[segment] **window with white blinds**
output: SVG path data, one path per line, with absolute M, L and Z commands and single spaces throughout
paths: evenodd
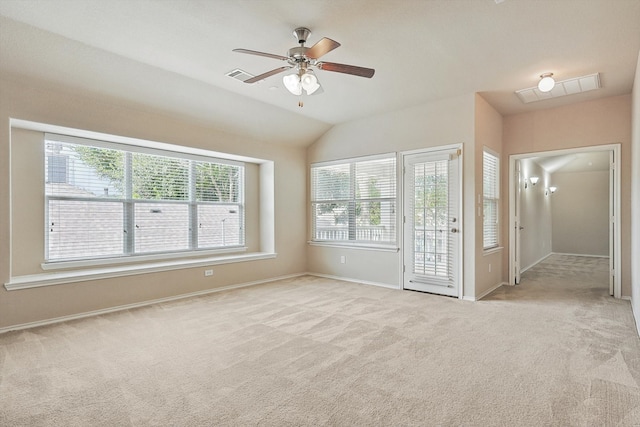
M 499 167 L 499 157 L 486 149 L 483 152 L 483 249 L 490 249 L 499 246 L 499 200 L 500 196 L 499 179 L 500 174 Z
M 236 248 L 244 246 L 244 163 L 200 156 L 127 146 L 113 143 L 47 134 L 45 140 L 45 208 L 46 212 L 45 247 L 47 261 L 59 261 L 117 257 L 208 249 L 212 250 Z
M 352 159 L 348 161 L 317 164 L 311 166 L 312 241 L 323 242 L 344 242 L 386 244 L 396 244 L 396 158 L 394 153 L 389 155 Z

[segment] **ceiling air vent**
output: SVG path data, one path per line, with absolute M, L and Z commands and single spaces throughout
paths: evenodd
M 242 70 L 239 69 L 235 69 L 225 74 L 227 76 L 240 81 L 243 82 L 253 77 L 255 77 L 254 76 Z
M 523 103 L 528 103 L 585 92 L 601 88 L 599 73 L 589 75 L 556 82 L 554 88 L 548 92 L 542 92 L 536 87 L 519 90 L 515 92 Z

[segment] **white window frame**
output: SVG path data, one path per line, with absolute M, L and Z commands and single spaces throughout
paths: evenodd
M 240 167 L 239 191 L 237 204 L 240 211 L 239 244 L 202 248 L 198 247 L 198 239 L 197 212 L 199 206 L 214 205 L 218 202 L 195 201 L 195 184 L 191 183 L 189 190 L 190 195 L 188 199 L 183 201 L 163 201 L 137 200 L 128 195 L 132 193 L 127 189 L 122 197 L 115 199 L 95 197 L 90 199 L 75 197 L 69 197 L 45 194 L 45 261 L 43 265 L 44 270 L 55 266 L 78 267 L 93 265 L 114 264 L 126 262 L 165 259 L 169 257 L 181 258 L 186 256 L 223 254 L 246 251 L 245 240 L 244 185 L 244 162 L 216 157 L 212 157 L 175 150 L 166 150 L 84 138 L 68 135 L 45 133 L 45 141 L 53 141 L 101 148 L 116 149 L 124 152 L 127 158 L 134 153 L 148 154 L 179 159 L 188 160 L 190 165 L 189 170 L 190 175 L 195 173 L 194 162 L 203 162 L 232 165 Z M 133 233 L 126 233 L 122 253 L 115 255 L 49 259 L 49 230 L 48 209 L 50 201 L 56 200 L 122 203 L 124 212 L 123 230 L 132 229 L 132 218 L 136 204 L 161 203 L 176 203 L 188 206 L 189 216 L 189 249 L 152 252 L 134 252 Z M 131 186 L 129 181 L 127 188 Z
M 310 165 L 310 217 L 311 223 L 309 244 L 320 246 L 355 247 L 363 249 L 384 250 L 397 251 L 398 240 L 397 217 L 398 213 L 397 156 L 396 152 L 376 155 L 365 156 L 340 160 L 314 163 Z M 393 226 L 393 240 L 369 240 L 357 239 L 356 226 L 354 222 L 354 217 L 351 213 L 357 202 L 390 202 L 394 205 L 392 222 Z M 394 160 L 393 192 L 393 197 L 365 198 L 357 198 L 355 190 L 355 172 L 356 164 L 385 159 Z M 319 239 L 315 237 L 316 225 L 315 204 L 326 202 L 339 202 L 348 204 L 350 213 L 348 223 L 348 239 Z M 315 191 L 314 168 L 318 168 L 338 165 L 348 165 L 350 177 L 349 186 L 349 197 L 341 200 L 314 200 Z
M 483 167 L 482 171 L 483 177 L 482 183 L 483 215 L 483 251 L 490 251 L 500 246 L 500 158 L 499 154 L 484 146 L 483 151 Z M 495 220 L 493 224 L 487 224 L 486 209 L 487 204 L 493 206 L 493 212 L 495 212 Z M 491 172 L 491 176 L 487 175 Z M 487 181 L 491 181 L 487 185 Z

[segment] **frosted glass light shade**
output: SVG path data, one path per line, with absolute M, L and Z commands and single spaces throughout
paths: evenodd
M 300 78 L 297 73 L 286 75 L 283 78 L 283 83 L 289 92 L 295 95 L 301 95 L 302 93 L 303 86 L 302 86 Z
M 308 70 L 301 78 L 301 83 L 302 87 L 306 92 L 309 95 L 313 94 L 320 86 L 318 82 L 317 78 L 312 71 Z
M 538 89 L 542 92 L 547 92 L 551 91 L 554 87 L 555 85 L 555 81 L 552 77 L 553 73 L 547 73 L 549 74 L 545 74 L 541 75 L 541 79 L 538 84 Z

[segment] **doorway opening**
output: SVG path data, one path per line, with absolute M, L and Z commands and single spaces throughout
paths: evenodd
M 509 283 L 513 285 L 520 283 L 520 274 L 543 261 L 549 256 L 559 254 L 573 256 L 608 258 L 608 268 L 609 294 L 621 298 L 620 261 L 620 170 L 620 144 L 606 145 L 554 151 L 530 153 L 510 156 L 509 169 Z

